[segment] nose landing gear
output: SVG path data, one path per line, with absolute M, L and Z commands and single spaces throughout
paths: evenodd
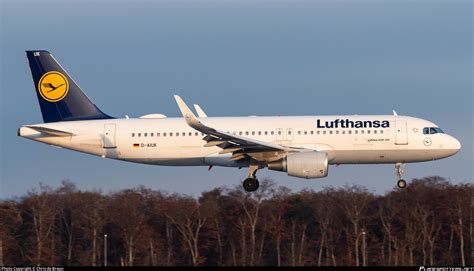
M 405 180 L 404 179 L 400 179 L 399 181 L 398 179 L 397 185 L 398 187 L 403 189 L 404 188 L 405 188 L 407 184 Z
M 406 187 L 407 185 L 406 181 L 402 178 L 404 171 L 402 167 L 402 163 L 396 163 L 395 167 L 396 167 L 397 172 L 396 172 L 399 179 L 397 182 L 397 186 L 402 189 Z

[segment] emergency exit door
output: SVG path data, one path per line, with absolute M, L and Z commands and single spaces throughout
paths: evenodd
M 105 124 L 104 126 L 103 143 L 103 147 L 106 148 L 116 148 L 116 124 Z

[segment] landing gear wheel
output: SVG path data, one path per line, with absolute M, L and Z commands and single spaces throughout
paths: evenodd
M 398 162 L 400 163 L 396 163 L 395 167 L 396 169 L 396 173 L 399 179 L 397 183 L 397 186 L 402 189 L 406 187 L 407 185 L 406 181 L 402 178 L 404 171 L 402 167 L 402 163 Z
M 259 183 L 257 179 L 255 178 L 248 178 L 244 180 L 243 185 L 244 189 L 248 192 L 253 192 L 257 190 L 259 186 Z
M 405 180 L 404 179 L 400 179 L 399 181 L 398 179 L 397 186 L 402 189 L 405 188 L 407 184 Z

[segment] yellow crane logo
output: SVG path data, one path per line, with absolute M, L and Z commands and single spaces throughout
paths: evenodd
M 38 89 L 41 97 L 47 101 L 52 102 L 58 102 L 62 100 L 67 94 L 69 89 L 69 84 L 66 76 L 59 72 L 55 71 L 51 71 L 44 74 L 41 78 L 38 83 Z

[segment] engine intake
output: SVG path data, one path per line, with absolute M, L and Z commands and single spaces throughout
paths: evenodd
M 306 152 L 292 153 L 288 154 L 285 158 L 268 164 L 268 169 L 273 170 L 287 172 L 289 176 L 309 179 L 310 178 L 322 178 L 328 176 L 328 160 L 327 153 L 323 152 L 313 151 L 308 151 Z

